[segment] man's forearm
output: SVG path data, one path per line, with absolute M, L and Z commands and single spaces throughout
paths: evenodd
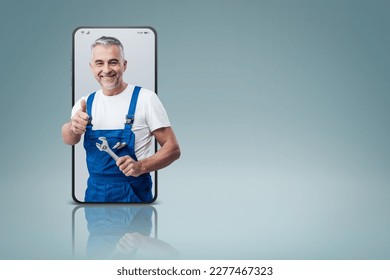
M 160 143 L 161 147 L 153 156 L 144 159 L 140 161 L 142 173 L 150 172 L 161 169 L 169 165 L 180 157 L 181 153 L 179 145 L 173 132 L 170 128 L 166 128 L 167 133 L 166 134 L 168 137 L 161 138 L 161 135 L 155 134 L 156 140 Z
M 74 133 L 71 128 L 71 122 L 66 122 L 62 127 L 62 136 L 64 143 L 69 145 L 73 145 L 77 144 L 80 140 L 81 139 L 81 135 L 77 134 Z
M 181 153 L 180 150 L 179 146 L 174 144 L 167 143 L 156 152 L 153 156 L 146 158 L 140 161 L 142 173 L 145 173 L 155 171 L 163 168 L 169 165 L 179 158 Z
M 129 156 L 125 156 L 118 158 L 116 163 L 120 170 L 127 176 L 134 176 L 136 177 L 142 174 L 158 170 L 163 168 L 169 165 L 180 157 L 181 153 L 180 148 L 173 131 L 171 127 L 165 127 L 155 130 L 153 133 L 157 141 L 161 146 L 160 150 L 157 151 L 153 156 L 143 159 L 139 161 L 135 161 Z
M 167 166 L 180 157 L 180 149 L 178 145 L 173 143 L 165 143 L 157 153 L 150 157 L 143 159 L 140 161 L 136 161 L 129 156 L 119 157 L 116 163 L 120 170 L 127 176 L 133 176 L 138 177 L 139 175 L 158 170 L 163 168 Z

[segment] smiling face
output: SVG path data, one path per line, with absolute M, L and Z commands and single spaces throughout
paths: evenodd
M 121 92 L 125 89 L 126 85 L 123 80 L 123 74 L 126 69 L 127 65 L 127 61 L 122 57 L 121 51 L 119 47 L 115 45 L 96 45 L 92 50 L 92 58 L 90 66 L 95 78 L 100 84 L 105 95 L 115 95 Z

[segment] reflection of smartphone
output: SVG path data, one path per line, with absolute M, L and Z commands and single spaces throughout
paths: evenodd
M 109 27 L 81 27 L 74 30 L 73 35 L 73 64 L 72 89 L 73 93 L 72 100 L 72 106 L 81 98 L 100 89 L 101 87 L 95 78 L 90 68 L 91 56 L 91 46 L 95 40 L 103 36 L 114 37 L 118 39 L 123 45 L 125 59 L 127 60 L 127 66 L 126 70 L 123 74 L 123 79 L 126 83 L 144 88 L 157 93 L 157 71 L 156 67 L 157 59 L 157 41 L 155 29 L 148 27 L 121 27 L 117 28 Z M 85 203 L 85 193 L 87 186 L 87 182 L 89 175 L 86 160 L 86 153 L 83 146 L 84 136 L 82 136 L 80 142 L 76 145 L 72 147 L 72 191 L 73 199 L 79 203 Z M 157 193 L 157 172 L 151 172 L 152 186 L 151 190 L 153 198 L 148 202 L 152 202 L 156 199 Z M 150 145 L 151 149 L 151 154 L 156 152 L 157 146 L 154 136 Z
M 90 258 L 94 259 L 99 258 L 105 259 L 110 258 L 135 258 L 138 256 L 129 248 L 126 250 L 118 250 L 118 244 L 121 238 L 127 234 L 139 234 L 151 239 L 158 239 L 157 224 L 158 221 L 157 212 L 154 207 L 149 205 L 125 206 L 79 206 L 75 207 L 72 213 L 72 242 L 73 258 L 80 259 Z

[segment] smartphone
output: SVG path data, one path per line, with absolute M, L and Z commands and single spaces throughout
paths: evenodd
M 123 45 L 125 59 L 127 60 L 127 67 L 123 75 L 123 81 L 129 84 L 147 89 L 157 94 L 157 32 L 151 27 L 79 27 L 74 30 L 73 35 L 72 70 L 72 106 L 83 97 L 87 96 L 91 93 L 100 90 L 101 86 L 95 78 L 91 70 L 90 64 L 92 55 L 91 52 L 91 45 L 99 38 L 103 36 L 117 38 Z M 72 147 L 72 195 L 75 202 L 80 203 L 86 203 L 85 194 L 89 175 L 86 160 L 86 153 L 84 147 L 84 136 L 82 136 L 80 142 Z M 153 202 L 157 196 L 157 171 L 151 173 L 152 189 L 151 187 L 152 197 L 147 203 Z M 152 148 L 151 155 L 157 151 L 157 144 L 153 136 L 151 146 Z M 94 201 L 98 203 L 106 203 L 103 201 Z

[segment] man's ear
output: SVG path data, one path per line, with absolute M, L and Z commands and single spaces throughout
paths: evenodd
M 124 71 L 126 71 L 127 67 L 127 60 L 125 60 L 124 63 Z

